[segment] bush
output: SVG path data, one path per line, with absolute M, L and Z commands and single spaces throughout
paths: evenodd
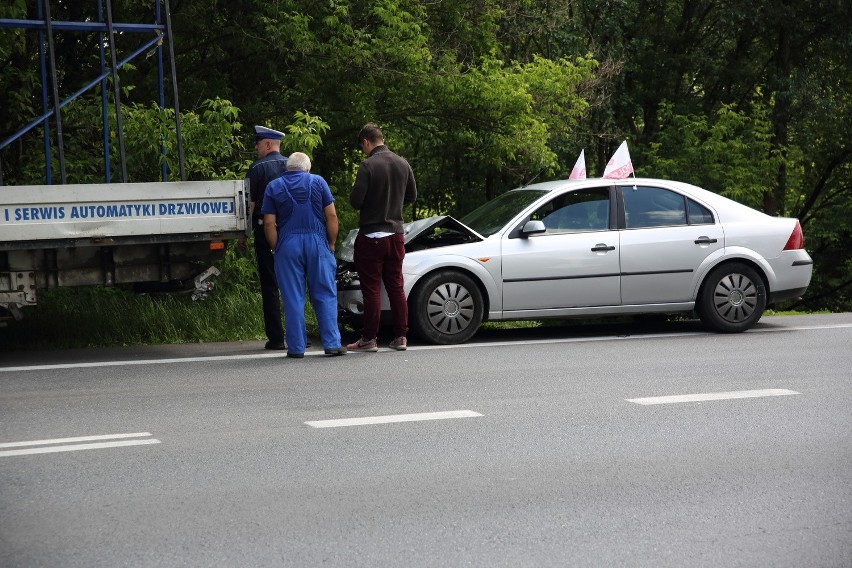
M 57 289 L 39 291 L 39 306 L 25 311 L 25 318 L 0 329 L 0 344 L 4 350 L 192 343 L 265 339 L 260 294 L 252 245 L 249 240 L 247 253 L 240 252 L 234 242 L 230 244 L 225 257 L 217 266 L 222 274 L 214 282 L 216 286 L 207 300 L 193 301 L 190 294 L 137 294 L 127 289 L 101 286 Z M 308 335 L 317 335 L 318 329 L 313 311 L 308 304 L 305 309 Z

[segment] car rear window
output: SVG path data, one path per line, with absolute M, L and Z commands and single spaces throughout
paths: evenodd
M 625 228 L 641 228 L 687 224 L 687 215 L 685 199 L 683 195 L 669 190 L 656 187 L 640 186 L 621 187 L 625 211 Z
M 691 199 L 688 199 L 688 221 L 690 225 L 701 224 L 714 224 L 714 218 L 712 212 L 707 208 Z

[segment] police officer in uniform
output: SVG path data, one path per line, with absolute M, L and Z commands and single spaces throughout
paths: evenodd
M 287 348 L 282 320 L 281 303 L 275 272 L 274 258 L 264 234 L 263 217 L 260 211 L 268 183 L 284 174 L 287 166 L 287 158 L 280 153 L 280 143 L 284 133 L 261 126 L 255 126 L 255 149 L 259 159 L 250 166 L 247 176 L 250 183 L 250 206 L 254 238 L 254 245 L 258 268 L 262 299 L 265 329 L 268 340 L 265 345 L 265 349 L 274 350 L 283 350 Z

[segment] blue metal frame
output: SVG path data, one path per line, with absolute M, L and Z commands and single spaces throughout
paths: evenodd
M 47 185 L 52 183 L 51 150 L 50 142 L 51 136 L 50 118 L 55 118 L 59 138 L 60 156 L 60 166 L 64 184 L 64 158 L 61 151 L 61 109 L 99 83 L 101 87 L 105 182 L 111 182 L 107 77 L 113 74 L 116 87 L 116 114 L 120 131 L 120 99 L 117 70 L 152 47 L 156 45 L 158 77 L 158 101 L 161 109 L 165 107 L 164 66 L 163 43 L 167 38 L 171 47 L 171 30 L 168 0 L 155 0 L 155 24 L 113 23 L 111 16 L 111 0 L 107 0 L 107 18 L 104 22 L 104 0 L 97 0 L 97 22 L 51 21 L 48 0 L 39 0 L 38 5 L 38 20 L 0 19 L 0 28 L 11 28 L 37 30 L 39 38 L 39 62 L 41 70 L 43 114 L 4 140 L 0 141 L 0 151 L 42 124 L 44 129 L 45 176 Z M 101 73 L 85 86 L 63 100 L 58 100 L 58 93 L 54 90 L 53 105 L 50 109 L 48 86 L 48 67 L 52 67 L 52 30 L 61 30 L 75 32 L 100 32 L 99 50 Z M 106 46 L 110 36 L 117 32 L 153 33 L 154 37 L 146 42 L 122 60 L 117 61 L 114 49 L 111 53 L 113 68 L 107 67 Z M 184 179 L 183 151 L 179 121 L 177 82 L 172 76 L 173 82 L 181 180 Z M 119 139 L 122 167 L 122 178 L 126 177 L 123 142 L 119 132 Z M 56 85 L 56 69 L 50 69 L 50 84 Z M 161 5 L 164 1 L 167 22 L 162 24 Z M 161 174 L 163 181 L 168 179 L 167 166 L 163 164 Z M 174 76 L 174 57 L 171 49 L 171 71 Z M 115 46 L 115 40 L 109 42 L 111 48 Z M 2 171 L 0 171 L 0 185 L 2 185 Z M 166 148 L 163 143 L 162 150 L 164 156 Z M 45 42 L 49 47 L 45 54 Z

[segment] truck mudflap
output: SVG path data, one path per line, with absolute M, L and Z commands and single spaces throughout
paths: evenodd
M 211 266 L 197 276 L 193 279 L 194 289 L 191 296 L 193 301 L 206 300 L 215 287 L 215 283 L 212 281 L 212 277 L 220 275 L 220 271 L 215 267 Z
M 5 326 L 10 319 L 17 321 L 23 320 L 23 313 L 21 309 L 21 303 L 19 302 L 20 298 L 16 298 L 14 294 L 10 294 L 0 293 L 0 327 Z

